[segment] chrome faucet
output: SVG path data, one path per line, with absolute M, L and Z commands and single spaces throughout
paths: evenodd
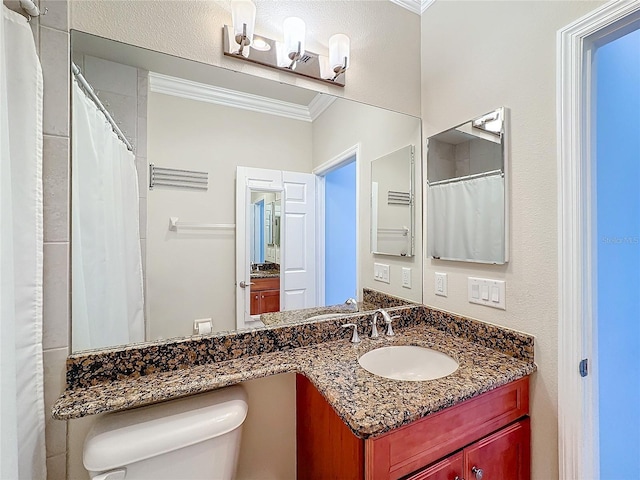
M 355 312 L 357 312 L 359 311 L 358 302 L 353 298 L 348 298 L 345 302 L 345 304 L 352 307 Z
M 345 328 L 353 327 L 353 332 L 351 340 L 351 343 L 360 343 L 360 338 L 358 334 L 358 331 L 357 324 L 353 323 L 346 323 L 348 324 L 343 324 L 342 327 Z
M 392 327 L 392 320 L 400 316 L 391 317 L 388 312 L 383 309 L 379 309 L 374 312 L 373 323 L 373 328 L 376 334 L 377 332 L 376 324 L 377 322 L 377 315 L 380 314 L 383 318 L 387 328 L 386 335 L 389 336 L 394 336 L 395 334 Z M 373 330 L 372 332 L 372 338 L 377 338 L 373 336 Z

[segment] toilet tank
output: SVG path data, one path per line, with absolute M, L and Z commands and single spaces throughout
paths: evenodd
M 231 479 L 235 472 L 240 447 L 241 427 L 247 415 L 248 405 L 244 389 L 237 385 L 218 390 L 149 406 L 105 415 L 97 420 L 85 440 L 83 462 L 93 480 L 176 479 Z

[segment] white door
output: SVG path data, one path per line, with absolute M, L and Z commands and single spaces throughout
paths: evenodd
M 265 191 L 282 192 L 282 171 L 244 167 L 237 167 L 236 178 L 236 329 L 244 329 L 262 326 L 258 316 L 252 317 L 250 313 L 250 290 L 251 250 L 252 246 L 251 237 L 251 191 Z
M 250 263 L 251 241 L 250 237 L 251 207 L 251 191 L 283 192 L 284 198 L 280 254 L 281 287 L 280 300 L 281 310 L 287 310 L 312 307 L 316 305 L 316 268 L 315 175 L 245 167 L 238 167 L 236 177 L 236 325 L 238 329 L 243 329 L 262 326 L 258 316 L 250 316 Z
M 291 310 L 307 308 L 316 306 L 316 221 L 315 217 L 316 209 L 315 176 L 310 174 L 291 172 L 282 172 L 284 195 L 283 241 L 281 255 L 281 310 Z

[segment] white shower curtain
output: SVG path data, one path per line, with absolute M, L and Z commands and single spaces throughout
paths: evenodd
M 144 341 L 143 287 L 139 226 L 137 175 L 133 155 L 113 131 L 105 117 L 74 81 L 73 88 L 72 199 L 72 308 L 73 313 L 72 346 L 74 351 Z
M 489 176 L 429 186 L 427 211 L 429 255 L 443 259 L 452 259 L 490 263 L 504 263 L 505 250 L 504 235 L 505 210 L 504 195 L 504 179 L 500 172 Z
M 0 310 L 0 479 L 46 479 L 46 460 L 44 430 L 45 420 L 43 393 L 42 334 L 43 211 L 42 200 L 42 75 L 32 33 L 24 17 L 3 6 L 0 28 Z

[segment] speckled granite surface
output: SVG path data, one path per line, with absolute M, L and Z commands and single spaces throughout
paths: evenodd
M 292 310 L 261 314 L 260 319 L 266 326 L 279 325 L 287 323 L 296 323 L 306 321 L 314 321 L 312 317 L 329 314 L 344 315 L 351 315 L 355 313 L 371 311 L 379 308 L 372 304 L 367 304 L 361 302 L 358 304 L 359 312 L 355 312 L 351 306 L 345 304 L 329 306 L 310 308 L 298 310 Z
M 346 315 L 354 313 L 351 306 L 344 304 L 330 306 L 284 311 L 262 314 L 260 318 L 263 323 L 267 326 L 307 321 L 312 317 L 319 315 L 344 313 Z M 374 290 L 363 288 L 363 301 L 358 303 L 359 312 L 369 312 L 381 308 L 387 308 L 411 305 L 417 305 L 413 302 Z
M 363 288 L 363 302 L 367 304 L 374 305 L 378 308 L 387 308 L 410 305 L 417 305 L 415 302 L 405 299 L 367 288 Z
M 204 337 L 175 342 L 70 357 L 68 377 L 74 382 L 54 405 L 53 417 L 66 419 L 135 407 L 218 388 L 247 380 L 285 372 L 298 372 L 307 376 L 356 435 L 362 438 L 380 434 L 536 371 L 533 361 L 533 338 L 527 335 L 420 306 L 389 309 L 392 314 L 402 314 L 395 324 L 396 336 L 372 340 L 365 337 L 370 331 L 370 314 L 353 315 L 349 318 L 360 325 L 363 342 L 355 346 L 348 341 L 350 333 L 339 326 L 345 319 L 268 328 L 222 336 Z M 407 382 L 390 380 L 370 374 L 358 365 L 357 358 L 369 350 L 390 344 L 427 346 L 451 355 L 461 364 L 457 371 L 445 378 L 422 382 Z M 161 365 L 152 366 L 156 359 Z

